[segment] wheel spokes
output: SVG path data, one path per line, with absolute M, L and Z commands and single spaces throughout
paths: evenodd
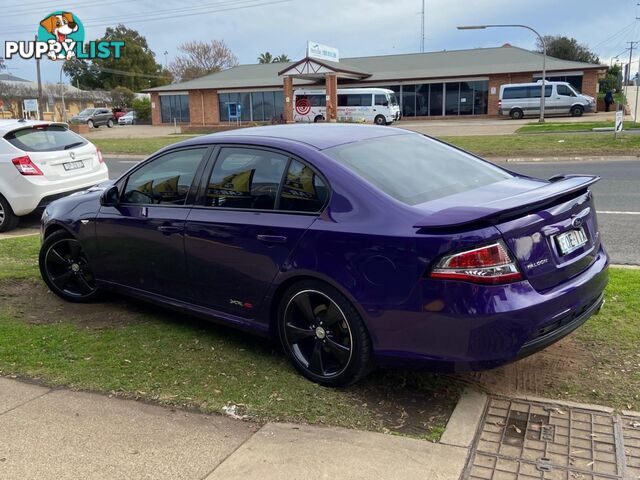
M 62 290 L 64 290 L 69 281 L 73 275 L 73 271 L 69 270 L 55 277 L 51 277 L 51 279 L 56 286 Z
M 297 343 L 307 338 L 313 337 L 315 334 L 314 330 L 302 328 L 296 326 L 291 323 L 286 323 L 286 330 L 287 338 L 291 344 Z
M 94 289 L 87 281 L 85 277 L 83 272 L 79 272 L 76 277 L 80 286 L 84 291 L 84 294 L 90 294 Z
M 72 258 L 76 261 L 79 259 L 81 251 L 81 247 L 77 241 L 70 241 L 69 244 L 69 250 Z
M 328 337 L 327 337 L 326 341 L 326 345 L 329 350 L 342 366 L 348 362 L 350 354 L 350 348 L 339 343 Z
M 321 375 L 325 375 L 324 366 L 322 356 L 323 346 L 322 342 L 318 340 L 315 344 L 313 350 L 310 362 L 309 363 L 309 369 L 314 373 Z
M 300 311 L 304 316 L 306 321 L 313 321 L 315 317 L 313 311 L 312 304 L 311 306 L 310 296 L 306 294 L 303 294 L 296 297 L 294 302 Z
M 331 301 L 328 308 L 325 312 L 322 318 L 323 325 L 326 327 L 329 327 L 342 320 L 343 316 L 339 308 Z
M 56 250 L 52 248 L 50 251 L 49 260 L 54 263 L 61 265 L 68 265 L 68 261 Z

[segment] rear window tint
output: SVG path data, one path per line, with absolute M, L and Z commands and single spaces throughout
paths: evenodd
M 409 205 L 415 205 L 512 178 L 511 174 L 499 168 L 445 144 L 420 135 L 410 134 L 399 134 L 337 146 L 323 151 L 328 155 L 389 195 Z
M 14 146 L 24 151 L 38 152 L 57 151 L 78 147 L 87 144 L 86 140 L 72 132 L 63 126 L 57 125 L 42 125 L 44 126 L 31 127 L 18 130 L 8 133 L 3 137 Z

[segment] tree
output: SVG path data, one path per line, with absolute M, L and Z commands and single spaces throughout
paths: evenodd
M 258 62 L 261 64 L 274 63 L 291 62 L 290 58 L 286 54 L 282 54 L 278 56 L 274 57 L 270 52 L 267 51 L 262 53 L 258 56 Z
M 576 39 L 558 35 L 548 35 L 543 37 L 546 45 L 546 54 L 553 57 L 566 60 L 590 63 L 596 64 L 600 63 L 599 57 L 595 53 L 591 52 L 587 46 L 579 43 Z M 538 38 L 537 43 L 537 51 L 543 52 L 542 44 Z
M 622 68 L 620 64 L 615 64 L 608 68 L 607 73 L 604 78 L 599 81 L 599 91 L 604 92 L 616 90 L 620 90 L 622 82 Z
M 258 57 L 258 61 L 261 65 L 262 64 L 272 63 L 273 59 L 273 57 L 271 53 L 267 51 L 266 52 L 260 53 Z
M 63 68 L 66 74 L 70 77 L 73 84 L 78 84 L 85 88 L 112 90 L 119 86 L 125 86 L 133 91 L 137 91 L 170 83 L 171 77 L 155 59 L 155 54 L 149 47 L 145 37 L 139 34 L 136 30 L 130 29 L 121 24 L 114 27 L 107 28 L 104 36 L 96 41 L 124 41 L 125 45 L 120 58 L 116 59 L 112 57 L 104 59 L 66 61 Z
M 135 96 L 134 92 L 125 87 L 117 87 L 111 91 L 111 103 L 113 107 L 118 108 L 126 108 L 131 107 L 134 100 Z
M 132 108 L 136 112 L 137 116 L 137 120 L 142 121 L 148 121 L 151 116 L 151 103 L 149 98 L 144 97 L 142 98 L 137 98 L 133 100 Z
M 229 68 L 238 65 L 237 58 L 223 40 L 213 40 L 209 42 L 196 41 L 183 43 L 178 48 L 180 55 L 174 60 L 169 68 L 178 81 L 185 81 Z
M 4 58 L 0 57 L 0 71 L 4 70 L 6 67 L 5 63 L 4 62 Z
M 274 58 L 273 57 L 272 63 L 282 63 L 289 62 L 291 61 L 287 54 L 282 54 L 278 56 Z

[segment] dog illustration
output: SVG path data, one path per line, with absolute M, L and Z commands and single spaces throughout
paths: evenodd
M 54 35 L 56 39 L 49 40 L 49 43 L 61 43 L 68 42 L 67 36 L 77 31 L 79 27 L 74 20 L 73 14 L 68 12 L 62 12 L 61 14 L 51 15 L 40 22 L 40 25 L 47 30 L 50 34 Z M 64 53 L 58 54 L 52 51 L 49 52 L 49 57 L 53 59 L 69 59 L 75 56 L 75 52 L 70 49 L 66 55 Z

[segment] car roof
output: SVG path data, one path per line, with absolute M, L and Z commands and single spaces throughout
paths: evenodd
M 232 137 L 235 142 L 243 138 L 252 139 L 258 138 L 273 139 L 280 139 L 305 144 L 321 150 L 348 143 L 389 136 L 415 133 L 399 128 L 365 125 L 323 123 L 321 124 L 299 124 L 266 126 L 236 129 L 203 136 L 181 143 L 184 145 L 191 145 L 223 142 L 227 139 Z
M 0 136 L 3 136 L 8 133 L 15 130 L 36 126 L 49 125 L 62 125 L 67 126 L 66 124 L 57 122 L 41 121 L 35 120 L 4 119 L 6 120 L 0 120 Z

